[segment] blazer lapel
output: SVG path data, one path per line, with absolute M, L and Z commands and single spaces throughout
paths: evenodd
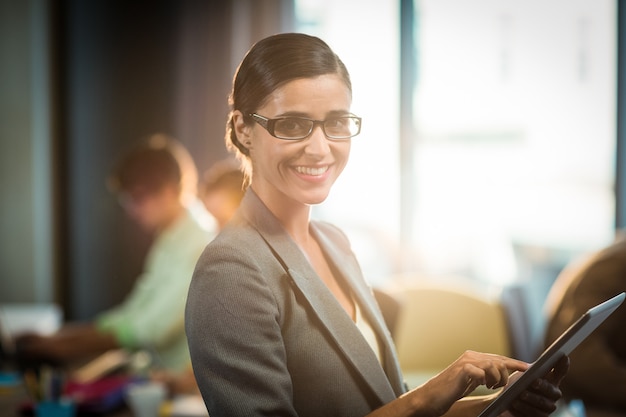
M 319 320 L 335 341 L 347 360 L 361 376 L 383 403 L 390 401 L 402 392 L 402 388 L 395 383 L 391 385 L 388 378 L 371 349 L 352 320 L 315 272 L 302 252 L 289 236 L 280 223 L 265 206 L 252 190 L 248 190 L 242 204 L 243 214 L 257 230 L 272 249 L 275 255 L 311 307 L 312 311 L 318 316 Z M 356 284 L 355 274 L 361 272 L 345 268 L 341 257 L 347 254 L 339 250 L 331 241 L 320 234 L 322 248 L 341 272 L 347 278 L 359 301 L 370 311 L 375 310 L 367 297 L 363 295 L 363 291 L 369 291 L 361 284 Z M 382 339 L 387 339 L 378 318 L 372 321 L 375 330 Z M 388 341 L 384 340 L 385 362 L 389 364 L 389 350 Z
M 343 277 L 345 277 L 353 291 L 357 301 L 363 308 L 363 312 L 378 336 L 381 349 L 381 353 L 384 366 L 384 370 L 397 396 L 405 392 L 405 388 L 401 371 L 395 352 L 395 347 L 382 315 L 369 286 L 366 286 L 362 278 L 362 274 L 357 261 L 353 254 L 345 249 L 338 248 L 335 242 L 329 238 L 317 228 L 314 228 L 316 236 L 321 243 L 328 256 Z M 349 253 L 350 259 L 346 259 L 346 253 Z

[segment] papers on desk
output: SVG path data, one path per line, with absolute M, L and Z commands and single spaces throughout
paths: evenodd
M 10 362 L 15 350 L 15 336 L 21 333 L 34 333 L 46 335 L 51 334 L 58 330 L 62 324 L 63 316 L 60 307 L 55 304 L 23 303 L 5 303 L 0 305 L 0 366 L 3 366 Z
M 180 395 L 167 403 L 161 410 L 161 415 L 169 417 L 206 417 L 210 416 L 200 395 Z
M 55 304 L 41 303 L 6 303 L 0 305 L 0 316 L 4 329 L 10 337 L 25 332 L 31 332 L 44 335 L 52 334 L 58 330 L 62 324 L 63 316 L 62 312 L 59 306 Z

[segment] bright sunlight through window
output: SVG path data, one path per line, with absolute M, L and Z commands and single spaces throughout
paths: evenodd
M 416 0 L 414 30 L 417 86 L 414 92 L 414 209 L 409 247 L 401 247 L 399 236 L 404 225 L 400 224 L 399 86 L 399 0 L 376 1 L 372 0 L 297 0 L 298 30 L 320 36 L 330 44 L 345 62 L 353 78 L 354 97 L 353 112 L 363 118 L 363 133 L 353 140 L 351 160 L 327 202 L 315 209 L 314 215 L 335 223 L 348 233 L 367 278 L 376 286 L 395 273 L 421 271 L 431 274 L 459 274 L 473 279 L 500 284 L 527 279 L 542 273 L 552 277 L 577 254 L 602 247 L 612 239 L 614 231 L 614 170 L 616 127 L 616 0 Z

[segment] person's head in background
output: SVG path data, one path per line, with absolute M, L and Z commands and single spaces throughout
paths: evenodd
M 348 71 L 340 59 L 325 42 L 318 38 L 303 34 L 288 33 L 271 36 L 260 41 L 248 52 L 237 70 L 229 100 L 231 110 L 225 138 L 228 149 L 234 152 L 241 162 L 249 183 L 257 194 L 264 194 L 261 189 L 279 191 L 272 194 L 280 198 L 286 196 L 310 204 L 321 202 L 347 162 L 350 149 L 350 137 L 355 136 L 360 128 L 360 118 L 345 118 L 351 115 L 352 87 Z M 314 183 L 309 181 L 299 181 L 305 176 L 321 179 Z M 310 124 L 311 119 L 324 121 L 320 130 L 316 124 Z M 329 170 L 324 172 L 312 171 L 311 167 Z M 337 132 L 340 126 L 346 126 L 347 132 Z
M 199 197 L 209 212 L 214 216 L 218 223 L 220 230 L 228 222 L 238 207 L 242 199 L 245 192 L 244 181 L 244 175 L 236 162 L 231 159 L 225 159 L 214 164 L 205 172 L 202 178 L 199 189 Z
M 163 134 L 154 134 L 140 141 L 129 149 L 117 162 L 107 181 L 108 188 L 118 196 L 121 205 L 132 219 L 149 232 L 158 232 L 166 228 L 182 215 L 188 202 L 195 198 L 198 177 L 197 170 L 192 158 L 184 146 L 173 138 Z

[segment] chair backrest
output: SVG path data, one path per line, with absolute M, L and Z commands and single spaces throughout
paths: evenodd
M 382 314 L 386 325 L 392 337 L 395 338 L 395 329 L 401 306 L 399 301 L 394 296 L 388 292 L 380 289 L 374 288 L 373 291 L 374 295 Z
M 406 287 L 400 291 L 402 306 L 395 329 L 395 341 L 401 367 L 404 372 L 437 372 L 444 369 L 460 356 L 464 351 L 469 350 L 506 355 L 510 355 L 511 350 L 505 310 L 498 301 L 484 294 L 461 287 L 448 285 L 426 284 L 419 284 Z

